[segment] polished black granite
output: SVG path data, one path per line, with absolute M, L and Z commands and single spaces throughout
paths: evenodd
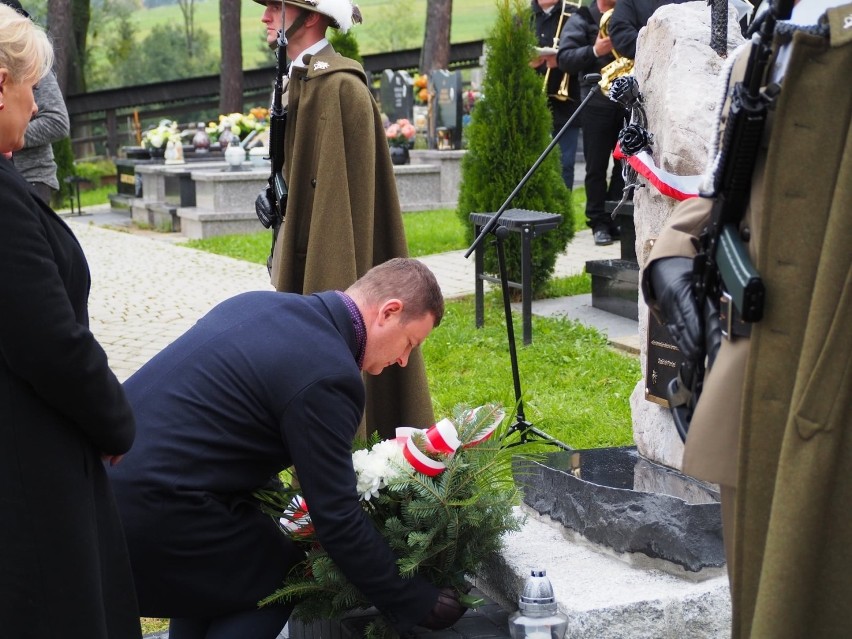
M 725 562 L 721 528 L 721 512 L 717 492 L 707 485 L 674 470 L 651 462 L 639 456 L 634 446 L 552 453 L 534 461 L 516 456 L 513 466 L 516 481 L 523 492 L 524 502 L 541 514 L 547 515 L 581 534 L 592 542 L 608 546 L 619 552 L 640 553 L 677 564 L 688 570 L 697 572 L 706 567 L 721 567 Z
M 636 262 L 618 259 L 607 259 L 586 261 L 586 271 L 592 278 L 592 306 L 628 319 L 638 320 L 638 285 L 639 267 Z

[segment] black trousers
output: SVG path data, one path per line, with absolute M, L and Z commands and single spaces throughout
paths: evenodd
M 605 209 L 605 201 L 620 201 L 624 187 L 624 181 L 621 174 L 621 162 L 615 161 L 610 177 L 608 174 L 609 162 L 625 119 L 625 111 L 620 105 L 597 93 L 586 105 L 581 113 L 583 140 L 583 149 L 585 161 L 586 216 L 588 226 L 594 229 L 601 227 L 609 229 L 617 226 Z

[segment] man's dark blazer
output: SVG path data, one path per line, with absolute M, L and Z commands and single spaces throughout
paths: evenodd
M 363 411 L 366 391 L 355 359 L 356 339 L 349 312 L 335 291 L 308 296 L 271 292 L 249 292 L 224 301 L 126 381 L 125 387 L 138 421 L 137 445 L 111 473 L 128 540 L 142 615 L 162 617 L 209 617 L 254 609 L 258 601 L 281 586 L 291 567 L 303 557 L 268 515 L 262 514 L 250 496 L 284 468 L 294 465 L 317 532 L 324 547 L 349 578 L 403 632 L 425 617 L 437 599 L 437 589 L 424 581 L 400 579 L 393 554 L 360 507 L 351 459 L 353 439 Z
M 67 225 L 40 199 L 8 160 L 0 156 L 0 442 L 0 635 L 7 637 L 62 637 L 93 639 L 142 636 L 128 558 L 119 520 L 100 454 L 120 455 L 130 447 L 134 436 L 133 415 L 120 384 L 108 366 L 107 356 L 88 328 L 89 271 L 83 251 Z

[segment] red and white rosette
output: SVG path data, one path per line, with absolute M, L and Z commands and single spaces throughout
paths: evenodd
M 396 437 L 403 447 L 403 456 L 416 471 L 431 477 L 437 476 L 446 469 L 446 464 L 439 460 L 433 459 L 417 448 L 413 435 L 417 433 L 422 433 L 425 439 L 427 452 L 435 454 L 453 455 L 462 445 L 456 428 L 452 421 L 446 418 L 425 430 L 406 427 L 396 429 Z M 483 428 L 466 446 L 472 446 L 488 439 L 493 433 L 504 418 L 504 411 L 495 411 L 493 421 Z M 463 418 L 465 422 L 472 421 L 483 407 L 479 407 L 467 412 Z
M 311 519 L 308 510 L 306 502 L 301 495 L 296 495 L 291 501 L 279 521 L 283 528 L 295 536 L 309 534 L 313 531 Z

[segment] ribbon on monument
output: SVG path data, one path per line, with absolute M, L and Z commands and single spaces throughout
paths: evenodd
M 642 176 L 662 194 L 679 201 L 697 197 L 703 176 L 678 176 L 657 167 L 651 154 L 646 150 L 642 150 L 633 155 L 628 155 L 623 152 L 620 144 L 617 144 L 613 152 L 613 157 L 617 160 L 625 160 L 638 174 Z

